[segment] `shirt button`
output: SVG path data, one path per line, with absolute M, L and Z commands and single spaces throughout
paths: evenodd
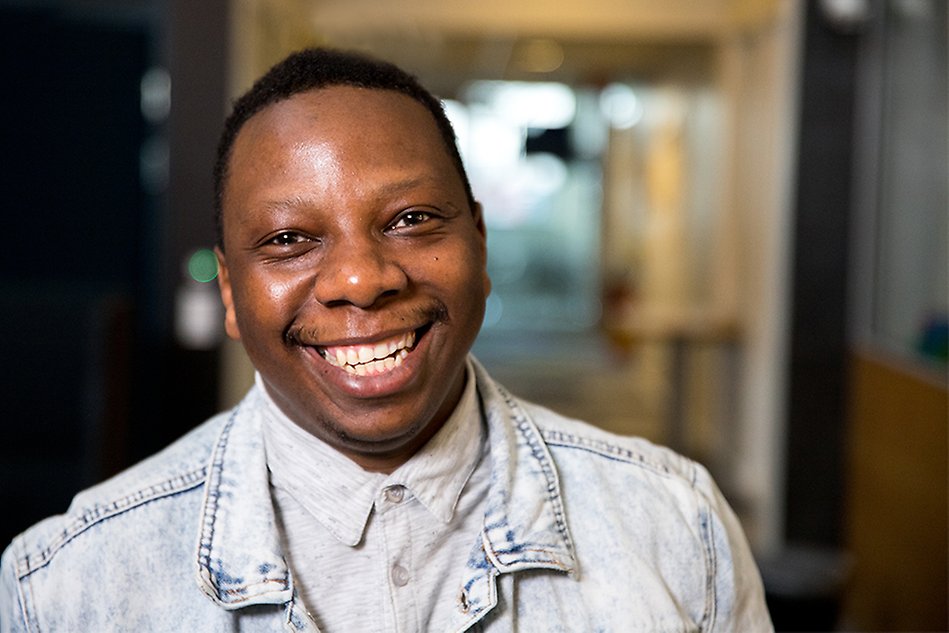
M 404 498 L 404 494 L 405 490 L 403 486 L 399 485 L 391 486 L 385 489 L 384 495 L 387 501 L 394 504 L 400 503 Z
M 395 585 L 399 587 L 403 587 L 409 583 L 409 573 L 402 565 L 397 564 L 392 567 L 391 574 L 392 580 Z

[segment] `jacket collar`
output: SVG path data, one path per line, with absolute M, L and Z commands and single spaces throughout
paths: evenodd
M 501 573 L 541 567 L 576 572 L 576 565 L 571 536 L 566 522 L 558 475 L 548 448 L 534 422 L 518 402 L 489 376 L 482 366 L 476 364 L 476 372 L 491 444 L 492 481 L 485 513 L 484 542 L 488 559 Z
M 537 427 L 517 401 L 491 379 L 482 366 L 472 358 L 483 414 L 487 422 L 492 474 L 485 510 L 484 527 L 480 541 L 474 544 L 468 564 L 461 602 L 465 616 L 474 620 L 497 603 L 493 580 L 498 574 L 540 568 L 564 571 L 576 576 L 578 572 L 571 538 L 566 521 L 557 473 L 548 449 Z M 290 570 L 283 555 L 270 494 L 262 427 L 262 396 L 255 386 L 231 415 L 221 432 L 211 458 L 200 524 L 198 556 L 198 584 L 216 603 L 229 610 L 252 604 L 287 604 L 294 595 Z
M 270 494 L 262 427 L 262 396 L 255 386 L 233 411 L 223 428 L 212 453 L 200 522 L 198 557 L 198 584 L 216 603 L 229 610 L 252 604 L 280 604 L 288 602 L 292 596 L 290 573 L 279 542 L 279 535 Z
M 546 569 L 565 572 L 578 579 L 579 571 L 570 533 L 566 520 L 557 472 L 547 446 L 532 419 L 516 400 L 491 378 L 480 364 L 474 362 L 479 392 L 489 435 L 492 478 L 485 510 L 484 526 L 480 542 L 475 544 L 470 554 L 459 601 L 460 608 L 451 624 L 452 631 L 466 629 L 492 609 L 498 601 L 495 579 L 498 575 L 532 569 Z

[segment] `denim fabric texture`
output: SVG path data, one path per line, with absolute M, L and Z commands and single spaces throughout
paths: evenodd
M 668 450 L 635 438 L 619 437 L 512 397 L 475 362 L 478 389 L 487 423 L 492 475 L 482 533 L 474 540 L 466 567 L 458 570 L 457 602 L 449 631 L 520 632 L 761 632 L 773 630 L 764 602 L 761 581 L 739 523 L 703 467 Z M 318 631 L 294 590 L 293 577 L 282 553 L 271 500 L 260 419 L 261 394 L 255 386 L 233 411 L 214 417 L 160 453 L 109 480 L 77 495 L 67 513 L 43 521 L 16 538 L 4 552 L 0 577 L 0 632 L 93 631 Z

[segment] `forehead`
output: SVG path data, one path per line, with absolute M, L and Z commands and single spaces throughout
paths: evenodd
M 256 187 L 299 171 L 319 168 L 321 178 L 359 174 L 366 175 L 375 171 L 412 170 L 423 172 L 442 180 L 462 182 L 431 112 L 415 99 L 396 91 L 342 86 L 335 86 L 302 92 L 268 106 L 250 118 L 237 135 L 231 153 L 224 190 L 224 207 L 229 199 L 242 198 L 248 185 Z
M 438 158 L 448 158 L 441 136 L 432 113 L 415 99 L 396 91 L 342 86 L 334 86 L 302 92 L 268 106 L 250 118 L 245 124 L 235 140 L 234 154 L 239 154 L 243 148 L 256 152 L 262 144 L 294 147 L 303 142 L 319 141 L 356 148 L 371 145 L 405 145 L 412 146 L 430 144 L 439 146 Z

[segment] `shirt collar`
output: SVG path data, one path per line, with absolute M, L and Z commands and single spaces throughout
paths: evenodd
M 466 384 L 461 398 L 453 413 L 435 436 L 410 459 L 391 474 L 383 485 L 401 485 L 410 491 L 437 519 L 446 524 L 451 520 L 459 498 L 467 482 L 480 460 L 485 435 L 472 365 L 466 366 Z
M 254 378 L 262 395 L 264 444 L 271 485 L 286 492 L 305 508 L 340 542 L 350 546 L 358 544 L 372 508 L 376 492 L 385 475 L 365 471 L 349 459 L 295 423 L 287 417 L 271 398 L 259 373 Z
M 484 435 L 472 367 L 466 366 L 466 384 L 458 405 L 438 433 L 414 456 L 390 475 L 368 472 L 289 419 L 271 399 L 259 374 L 255 378 L 264 400 L 264 438 L 271 484 L 287 492 L 323 525 L 341 543 L 354 547 L 360 542 L 376 500 L 387 486 L 401 485 L 411 492 L 437 520 L 447 523 L 451 519 L 458 500 L 481 455 Z

